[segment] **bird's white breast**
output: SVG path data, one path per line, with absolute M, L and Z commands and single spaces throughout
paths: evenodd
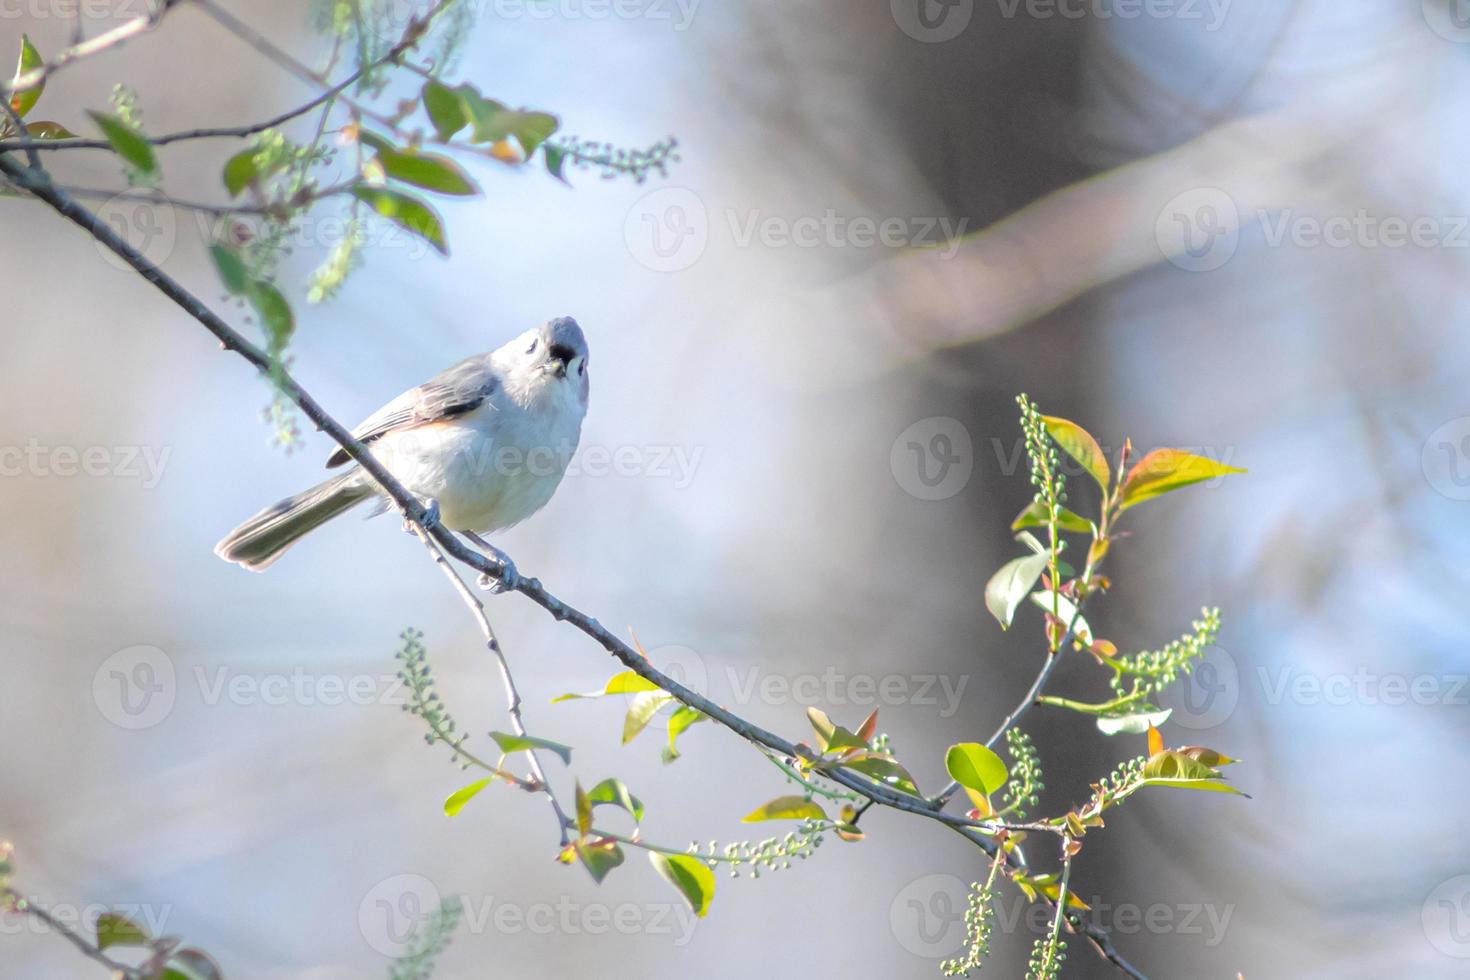
M 376 456 L 416 495 L 438 501 L 441 520 L 452 530 L 487 533 L 514 525 L 542 508 L 555 492 L 578 445 L 585 408 L 570 384 L 556 383 L 538 401 L 528 406 L 518 403 L 499 390 L 478 407 L 459 416 L 415 428 L 389 433 L 372 446 Z

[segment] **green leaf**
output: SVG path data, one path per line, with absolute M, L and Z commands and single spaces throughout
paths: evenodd
M 247 292 L 252 282 L 242 259 L 237 252 L 224 245 L 217 244 L 210 246 L 210 252 L 221 280 L 231 295 L 242 295 Z
M 359 140 L 375 150 L 377 159 L 386 176 L 402 182 L 440 193 L 459 196 L 471 196 L 481 194 L 480 188 L 458 164 L 450 158 L 439 154 L 425 153 L 397 147 L 380 135 L 361 130 Z
M 443 810 L 446 816 L 455 816 L 462 810 L 464 806 L 482 790 L 492 782 L 492 778 L 488 777 L 479 780 L 456 791 L 447 798 L 443 805 Z
M 946 769 L 955 782 L 966 789 L 987 796 L 999 791 L 1007 782 L 1009 775 L 1006 765 L 996 753 L 980 743 L 960 743 L 949 747 L 945 759 Z
M 565 148 L 557 145 L 547 143 L 543 147 L 543 153 L 546 170 L 554 177 L 564 183 L 569 183 L 564 174 L 565 162 L 567 158 L 567 152 Z
M 1055 416 L 1041 416 L 1048 433 L 1055 442 L 1090 474 L 1103 490 L 1107 490 L 1111 478 L 1110 469 L 1103 451 L 1093 436 L 1076 423 Z
M 677 739 L 687 728 L 696 723 L 708 720 L 708 716 L 694 708 L 681 704 L 670 716 L 667 726 L 667 744 L 662 754 L 662 759 L 665 764 L 670 763 L 681 756 L 677 748 Z
M 15 78 L 41 67 L 45 63 L 27 35 L 23 33 Z M 45 87 L 44 80 L 39 86 L 25 90 L 16 92 L 11 95 L 11 107 L 22 118 L 32 109 L 39 99 Z
M 835 723 L 820 709 L 810 705 L 807 710 L 807 714 L 822 752 L 841 752 L 851 750 L 866 750 L 867 742 L 855 733 Z
M 697 916 L 701 918 L 706 916 L 715 891 L 715 877 L 713 872 L 703 860 L 692 855 L 649 852 L 649 858 L 655 869 L 680 892 Z
M 632 698 L 625 718 L 622 739 L 622 744 L 627 744 L 643 731 L 657 712 L 666 705 L 674 701 L 673 695 L 661 690 L 638 692 Z
M 1203 762 L 1177 751 L 1167 750 L 1155 754 L 1146 762 L 1139 786 L 1161 786 L 1212 792 L 1223 792 L 1246 796 L 1243 792 L 1223 780 L 1223 775 Z
M 596 785 L 586 794 L 590 805 L 608 804 L 621 807 L 633 816 L 635 822 L 641 823 L 644 815 L 644 804 L 631 794 L 627 787 L 620 779 L 608 778 Z
M 145 174 L 153 174 L 157 169 L 157 162 L 153 147 L 144 137 L 117 117 L 101 112 L 88 110 L 88 114 L 100 128 L 113 150 L 135 169 Z
M 1244 473 L 1248 471 L 1176 449 L 1158 449 L 1147 454 L 1130 470 L 1120 486 L 1123 511 L 1149 499 L 1192 484 L 1231 474 Z
M 528 157 L 548 138 L 556 132 L 560 124 L 556 116 L 543 112 L 524 110 L 513 110 L 494 100 L 484 98 L 470 86 L 460 86 L 460 91 L 466 113 L 473 127 L 472 141 L 476 143 L 493 143 L 514 136 Z
M 874 778 L 886 785 L 912 795 L 920 795 L 914 780 L 907 770 L 888 754 L 870 752 L 841 760 L 842 765 Z
M 96 923 L 96 945 L 102 951 L 114 946 L 145 946 L 152 940 L 144 928 L 123 915 L 110 912 L 104 912 L 98 916 Z
M 492 731 L 489 735 L 497 744 L 503 753 L 509 753 L 539 748 L 548 750 L 558 755 L 565 764 L 570 764 L 572 750 L 569 746 L 542 738 Z
M 1240 760 L 1225 755 L 1215 750 L 1199 746 L 1187 746 L 1174 750 L 1180 754 L 1196 760 L 1210 767 L 1215 768 L 1232 764 Z
M 596 882 L 600 884 L 609 872 L 624 862 L 623 850 L 614 842 L 610 841 L 590 842 L 582 839 L 574 844 L 576 854 Z
M 646 691 L 660 690 L 657 686 L 632 670 L 628 670 L 619 673 L 610 678 L 602 689 L 583 693 L 567 693 L 552 699 L 552 703 L 575 699 L 593 699 L 616 694 L 630 694 Z
M 1047 556 L 1033 554 L 1007 562 L 992 577 L 985 587 L 985 605 L 1005 630 L 1009 628 L 1019 604 L 1031 590 L 1047 565 Z
M 248 149 L 239 152 L 230 158 L 223 167 L 222 180 L 227 191 L 232 198 L 239 195 L 247 186 L 259 176 L 256 164 L 256 150 Z
M 447 142 L 469 123 L 469 118 L 460 94 L 437 80 L 428 80 L 421 91 L 421 101 L 440 142 Z
M 360 185 L 352 189 L 353 196 L 369 206 L 375 213 L 410 232 L 421 237 L 442 254 L 448 255 L 448 247 L 442 220 L 434 209 L 421 199 L 401 191 L 378 187 Z
M 38 121 L 26 124 L 26 131 L 33 138 L 39 140 L 50 140 L 74 138 L 77 136 L 60 124 L 53 121 Z
M 1159 727 L 1172 715 L 1172 709 L 1164 709 L 1159 711 L 1107 716 L 1101 716 L 1096 719 L 1098 730 L 1105 735 L 1128 734 L 1144 734 L 1152 727 Z
M 184 948 L 173 954 L 168 961 L 161 980 L 222 980 L 223 976 L 221 969 L 214 960 L 202 951 L 191 948 Z
M 591 799 L 581 786 L 578 779 L 575 784 L 575 806 L 576 822 L 579 834 L 585 837 L 593 827 L 593 812 Z
M 1064 624 L 1071 625 L 1075 621 L 1075 638 L 1081 641 L 1084 646 L 1091 645 L 1093 637 L 1086 619 L 1078 614 L 1078 610 L 1074 602 L 1066 596 L 1058 593 L 1043 590 L 1031 594 L 1030 598 L 1033 603 L 1048 613 L 1052 612 L 1054 602 L 1059 617 Z
M 800 795 L 789 795 L 773 799 L 745 816 L 741 821 L 746 823 L 784 819 L 829 819 L 821 806 L 814 801 Z
M 280 291 L 272 284 L 258 280 L 248 284 L 246 294 L 260 320 L 262 325 L 277 348 L 283 348 L 294 331 L 294 316 L 288 302 Z
M 1032 527 L 1045 527 L 1048 523 L 1048 512 L 1046 506 L 1040 502 L 1033 500 L 1017 517 L 1011 524 L 1011 530 L 1016 531 Z M 1064 507 L 1059 508 L 1058 526 L 1061 531 L 1089 534 L 1094 530 L 1091 522 Z

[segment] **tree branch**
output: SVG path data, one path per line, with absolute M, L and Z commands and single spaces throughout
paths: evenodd
M 596 642 L 623 665 L 753 744 L 793 758 L 817 762 L 817 754 L 743 719 L 656 669 L 643 655 L 603 627 L 596 619 L 555 597 L 535 578 L 520 577 L 467 545 L 427 514 L 425 506 L 394 478 L 369 450 L 319 405 L 281 365 L 273 365 L 269 357 L 94 215 L 45 178 L 0 154 L 0 170 L 116 254 L 215 336 L 223 349 L 237 353 L 278 386 L 278 390 L 364 469 L 422 538 L 431 539 L 443 553 L 518 592 L 546 610 L 556 621 L 569 623 Z M 976 833 L 986 824 L 947 813 L 926 798 L 911 796 L 845 768 L 822 768 L 821 775 L 881 805 L 927 818 L 960 831 L 965 837 L 992 854 L 996 845 Z

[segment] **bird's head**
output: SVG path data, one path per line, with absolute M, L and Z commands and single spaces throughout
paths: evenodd
M 538 397 L 555 392 L 566 394 L 561 386 L 569 386 L 585 406 L 588 392 L 588 349 L 585 335 L 576 320 L 568 316 L 555 318 L 524 333 L 501 348 L 496 359 L 502 361 L 502 369 L 527 396 Z

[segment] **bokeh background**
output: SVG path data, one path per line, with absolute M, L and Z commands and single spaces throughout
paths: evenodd
M 1465 104 L 1470 8 L 1460 0 L 897 0 L 887 3 L 487 1 L 456 74 L 504 101 L 558 111 L 567 132 L 637 146 L 676 133 L 682 160 L 646 185 L 573 171 L 570 189 L 539 173 L 475 164 L 485 197 L 447 205 L 452 259 L 385 235 L 340 299 L 303 310 L 292 364 L 305 386 L 347 423 L 447 364 L 556 314 L 575 314 L 590 333 L 594 393 L 583 441 L 625 464 L 578 467 L 546 511 L 499 542 L 561 596 L 639 638 L 656 660 L 763 725 L 800 738 L 812 702 L 852 725 L 872 708 L 925 789 L 942 784 L 944 746 L 988 735 L 1039 666 L 1036 623 L 1002 634 L 981 606 L 983 582 L 1016 549 L 1005 527 L 1027 497 L 1012 400 L 1019 391 L 1090 428 L 1106 446 L 1188 446 L 1251 472 L 1147 504 L 1109 564 L 1116 588 L 1089 618 L 1124 649 L 1157 648 L 1209 603 L 1225 609 L 1219 645 L 1171 702 L 1170 743 L 1206 743 L 1246 760 L 1231 772 L 1253 800 L 1161 791 L 1135 796 L 1086 847 L 1074 880 L 1126 955 L 1151 977 L 1454 977 L 1470 968 L 1465 556 L 1470 522 Z M 421 628 L 451 710 L 478 741 L 506 721 L 497 678 L 459 601 L 394 519 L 338 521 L 259 577 L 218 561 L 211 545 L 244 515 L 316 479 L 329 443 L 311 430 L 291 455 L 269 446 L 263 383 L 162 297 L 41 206 L 0 200 L 0 458 L 6 518 L 0 522 L 0 833 L 17 844 L 21 886 L 82 920 L 119 906 L 214 953 L 231 978 L 383 977 L 406 927 L 439 895 L 462 895 L 467 918 L 439 966 L 443 978 L 718 976 L 931 977 L 960 944 L 963 889 L 983 869 L 974 851 L 936 825 L 874 811 L 861 845 L 830 841 L 790 872 L 721 883 L 710 917 L 695 925 L 638 854 L 601 886 L 553 862 L 557 837 L 541 800 L 496 787 L 447 820 L 441 799 L 466 780 L 398 706 L 393 655 L 401 629 Z M 576 745 L 573 770 L 552 770 L 561 792 L 617 774 L 649 805 L 643 832 L 659 842 L 757 837 L 737 817 L 784 789 L 779 774 L 733 736 L 704 724 L 683 736 L 684 759 L 661 765 L 657 730 L 620 747 L 621 702 L 548 702 L 599 685 L 615 666 L 595 645 L 513 596 L 489 603 L 537 733 Z M 79 126 L 119 79 L 136 87 L 149 131 L 250 122 L 304 101 L 313 92 L 187 6 L 149 36 L 55 77 L 37 114 Z M 1027 719 L 1047 769 L 1047 805 L 1062 808 L 1141 744 L 1041 708 Z M 202 225 L 191 213 L 114 201 L 103 208 L 150 256 L 209 300 L 219 299 Z M 98 974 L 61 941 L 11 917 L 0 923 L 0 976 L 30 979 Z M 0 51 L 65 45 L 75 3 L 0 3 Z M 168 189 L 180 197 L 216 199 L 227 142 L 167 149 Z M 309 62 L 324 53 L 301 3 L 225 4 Z M 1035 927 L 1012 895 L 1003 906 L 988 972 L 1021 976 Z M 294 295 L 332 242 L 322 225 L 305 228 L 285 270 Z M 60 178 L 85 187 L 122 186 L 112 160 L 54 156 Z M 1080 656 L 1057 673 L 1054 690 L 1091 696 L 1103 678 Z M 121 2 L 81 5 L 93 34 L 140 12 Z M 1115 975 L 1075 941 L 1068 976 Z M 88 476 L 66 450 L 101 461 Z

